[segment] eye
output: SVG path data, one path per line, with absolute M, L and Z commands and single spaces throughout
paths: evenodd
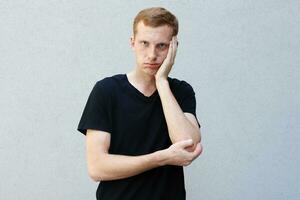
M 163 43 L 159 44 L 158 43 L 158 48 L 163 49 L 167 47 L 167 45 Z
M 142 45 L 143 46 L 145 47 L 148 46 L 148 42 L 146 41 L 142 41 L 140 42 Z

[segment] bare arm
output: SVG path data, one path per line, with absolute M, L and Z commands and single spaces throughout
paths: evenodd
M 163 109 L 167 124 L 170 138 L 173 143 L 175 143 L 182 140 L 191 139 L 193 140 L 195 144 L 199 143 L 201 139 L 200 134 L 200 129 L 197 124 L 197 122 L 194 115 L 189 113 L 183 113 L 183 112 L 175 98 L 172 93 L 167 80 L 165 81 L 161 81 L 157 83 L 157 87 L 161 100 Z
M 196 119 L 194 115 L 189 113 L 183 113 L 183 112 L 175 98 L 170 88 L 169 83 L 167 79 L 169 72 L 170 72 L 175 60 L 177 48 L 177 41 L 176 37 L 173 37 L 169 47 L 168 54 L 163 63 L 158 71 L 155 76 L 156 82 L 156 86 L 160 96 L 164 113 L 166 120 L 168 128 L 170 138 L 173 143 L 183 140 L 188 139 L 192 139 L 195 145 L 201 141 L 200 129 L 198 126 Z
M 105 132 L 96 130 L 87 130 L 86 139 L 86 147 L 88 170 L 89 174 L 92 179 L 96 181 L 107 180 L 113 180 L 125 178 L 133 176 L 154 168 L 165 165 L 174 165 L 185 166 L 190 164 L 195 158 L 199 156 L 203 148 L 199 144 L 194 152 L 187 152 L 185 148 L 192 145 L 192 141 L 183 141 L 178 143 L 171 146 L 167 149 L 144 155 L 138 156 L 129 156 L 108 154 L 108 150 L 110 145 L 110 133 Z

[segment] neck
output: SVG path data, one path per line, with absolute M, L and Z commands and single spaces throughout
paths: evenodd
M 127 75 L 130 80 L 139 85 L 145 88 L 156 88 L 155 80 L 155 76 L 153 75 L 149 75 L 144 73 L 140 73 L 138 70 L 134 69 L 134 70 L 128 73 Z
M 138 90 L 144 94 L 145 96 L 149 96 L 153 94 L 155 92 L 156 88 L 155 79 L 154 75 L 149 75 L 142 73 L 138 72 L 136 69 L 128 73 L 127 74 L 128 81 Z

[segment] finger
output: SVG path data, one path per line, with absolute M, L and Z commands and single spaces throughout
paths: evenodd
M 177 51 L 178 43 L 177 37 L 175 35 L 174 44 L 173 50 L 174 48 L 173 52 L 174 51 L 173 55 L 174 59 L 173 57 L 174 61 L 176 56 Z
M 177 42 L 178 44 L 177 40 L 177 36 L 174 36 L 174 40 L 173 38 L 174 42 L 174 47 L 177 47 Z
M 172 63 L 174 59 L 174 54 L 175 52 L 174 51 L 176 47 L 175 42 L 175 36 L 173 36 L 171 41 L 172 45 L 172 55 L 171 59 Z
M 195 151 L 196 145 L 197 144 L 193 144 L 193 145 L 186 147 L 185 150 L 192 153 L 193 152 Z
M 174 63 L 176 55 L 177 49 L 177 38 L 175 35 L 173 38 L 173 42 L 172 40 L 173 44 L 172 58 L 172 62 Z
M 168 54 L 167 55 L 166 59 L 171 59 L 172 57 L 172 53 L 173 49 L 172 40 L 169 44 Z
M 174 42 L 174 38 L 173 36 L 170 42 L 170 48 L 171 46 L 170 51 L 171 55 L 170 53 L 171 57 L 170 58 L 171 60 L 169 61 L 173 61 L 174 55 L 173 57 L 174 53 L 174 49 L 175 47 Z

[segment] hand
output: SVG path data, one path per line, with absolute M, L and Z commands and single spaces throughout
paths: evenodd
M 185 149 L 192 146 L 193 146 L 193 142 L 190 138 L 190 140 L 185 140 L 175 143 L 172 145 L 167 149 L 165 151 L 167 159 L 166 160 L 166 164 L 171 165 L 183 166 L 187 166 L 202 153 L 202 146 L 199 142 L 196 146 L 194 150 L 195 151 L 190 152 Z
M 171 41 L 170 42 L 167 56 L 163 62 L 159 69 L 155 75 L 156 82 L 160 80 L 167 80 L 168 75 L 170 72 L 174 63 L 176 55 L 178 43 L 177 38 L 176 36 L 173 36 Z

